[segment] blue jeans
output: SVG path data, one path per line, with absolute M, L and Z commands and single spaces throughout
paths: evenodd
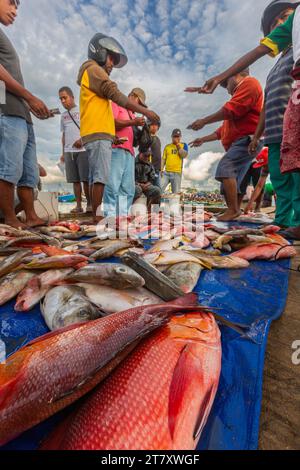
M 117 215 L 124 216 L 128 215 L 129 210 L 133 202 L 135 191 L 135 161 L 134 157 L 130 152 L 120 148 L 114 148 L 112 152 L 112 158 L 110 175 L 108 184 L 106 185 L 104 195 L 104 213 L 106 217 L 112 217 Z
M 166 190 L 169 184 L 171 184 L 172 194 L 177 194 L 181 192 L 182 173 L 166 172 L 166 170 L 163 174 L 162 181 L 162 192 L 163 194 Z
M 33 125 L 27 123 L 25 119 L 17 117 L 0 115 L 0 180 L 22 187 L 36 188 L 39 181 L 39 174 L 37 161 L 36 146 Z
M 162 181 L 160 172 L 158 171 L 156 171 L 156 177 L 154 182 L 153 185 L 161 189 L 162 185 Z

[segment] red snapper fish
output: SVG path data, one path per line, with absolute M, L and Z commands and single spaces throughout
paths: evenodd
M 41 447 L 46 450 L 195 450 L 211 410 L 217 390 L 221 368 L 221 350 L 220 331 L 212 314 L 200 312 L 173 317 L 169 324 L 153 334 L 141 343 L 129 357 L 92 394 L 83 405 L 56 429 Z
M 132 349 L 132 344 L 152 331 L 166 323 L 170 315 L 183 311 L 192 311 L 197 303 L 197 296 L 191 294 L 168 304 L 138 307 L 83 324 L 78 324 L 38 338 L 21 349 L 7 359 L 5 363 L 0 364 L 0 446 L 15 438 L 19 435 L 72 403 L 90 391 L 104 379 L 124 358 Z

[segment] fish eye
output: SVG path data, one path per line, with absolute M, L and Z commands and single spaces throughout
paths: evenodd
M 87 314 L 86 310 L 82 309 L 79 311 L 79 316 L 83 318 L 84 318 L 88 315 Z

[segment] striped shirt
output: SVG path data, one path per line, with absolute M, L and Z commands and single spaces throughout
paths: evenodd
M 265 144 L 281 143 L 283 136 L 283 122 L 284 116 L 291 94 L 293 79 L 291 75 L 294 66 L 293 51 L 291 46 L 286 53 L 282 55 L 268 76 L 265 92 L 266 122 L 265 123 Z

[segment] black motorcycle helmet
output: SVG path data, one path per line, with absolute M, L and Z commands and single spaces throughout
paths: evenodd
M 113 38 L 100 33 L 94 35 L 89 44 L 88 51 L 88 58 L 91 60 L 95 60 L 100 66 L 104 66 L 106 63 L 108 53 L 115 58 L 115 68 L 122 68 L 127 64 L 128 60 L 127 56 L 123 48 L 118 41 Z
M 158 122 L 151 121 L 150 119 L 147 119 L 146 123 L 148 126 L 149 127 L 153 124 L 157 125 L 160 130 L 161 127 L 161 123 L 160 119 Z
M 261 28 L 265 37 L 271 33 L 271 27 L 274 21 L 280 14 L 282 12 L 286 9 L 291 8 L 295 8 L 300 4 L 300 0 L 292 0 L 288 1 L 280 0 L 273 0 L 264 11 L 262 18 Z

